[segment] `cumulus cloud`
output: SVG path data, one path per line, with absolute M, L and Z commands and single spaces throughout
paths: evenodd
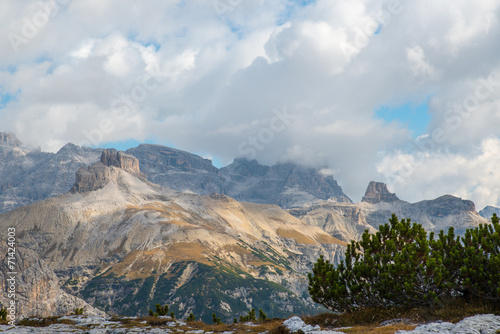
M 359 201 L 369 180 L 382 179 L 403 198 L 417 200 L 447 192 L 473 198 L 483 203 L 500 204 L 493 182 L 474 183 L 480 172 L 498 174 L 476 162 L 486 160 L 500 134 L 497 126 L 500 108 L 499 7 L 498 1 L 430 1 L 365 0 L 341 1 L 317 0 L 306 5 L 292 0 L 264 1 L 202 1 L 154 0 L 138 3 L 132 0 L 94 1 L 57 0 L 27 1 L 3 0 L 0 5 L 0 41 L 0 95 L 9 101 L 0 110 L 0 130 L 14 131 L 24 142 L 54 151 L 69 141 L 82 145 L 98 146 L 105 143 L 131 139 L 170 143 L 181 149 L 216 157 L 225 164 L 237 156 L 255 157 L 263 163 L 291 160 L 335 171 L 335 176 L 352 198 Z M 425 134 L 415 141 L 405 122 L 381 120 L 375 112 L 380 106 L 429 101 L 430 123 Z M 433 169 L 417 163 L 409 177 L 399 177 L 401 161 L 426 161 Z

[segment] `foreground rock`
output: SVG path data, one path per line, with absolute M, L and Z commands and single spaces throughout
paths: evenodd
M 181 321 L 170 321 L 162 328 L 153 327 L 145 324 L 141 327 L 124 327 L 123 323 L 117 321 L 113 321 L 109 318 L 80 316 L 66 316 L 58 319 L 62 322 L 68 322 L 68 324 L 63 323 L 59 323 L 44 327 L 30 326 L 0 326 L 0 332 L 4 332 L 18 334 L 39 333 L 44 334 L 62 333 L 83 334 L 116 334 L 135 333 L 140 334 L 151 333 L 155 334 L 172 333 L 190 333 L 186 323 Z M 42 323 L 44 319 L 33 318 L 28 319 L 34 326 L 37 322 Z M 231 331 L 225 334 L 232 334 Z M 205 333 L 202 330 L 200 334 Z
M 486 315 L 477 315 L 472 317 L 468 317 L 456 324 L 445 322 L 439 322 L 418 326 L 415 330 L 409 331 L 400 330 L 395 333 L 398 334 L 425 334 L 429 333 L 452 334 L 495 334 L 500 328 L 500 316 L 496 316 L 491 314 Z
M 311 325 L 307 325 L 301 318 L 297 316 L 294 316 L 287 320 L 282 324 L 289 329 L 292 333 L 296 333 L 300 331 L 311 334 L 313 333 L 330 334 L 342 334 L 344 333 L 333 331 L 322 331 L 319 325 L 314 326 L 314 327 Z

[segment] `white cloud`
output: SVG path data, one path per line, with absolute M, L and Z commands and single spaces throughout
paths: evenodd
M 406 49 L 407 53 L 407 57 L 410 67 L 411 71 L 413 72 L 414 76 L 418 76 L 423 75 L 430 77 L 432 79 L 436 74 L 435 68 L 426 61 L 425 56 L 423 49 L 419 46 L 414 46 L 416 47 Z

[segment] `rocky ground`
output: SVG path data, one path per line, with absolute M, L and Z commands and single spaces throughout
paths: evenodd
M 65 316 L 55 319 L 43 319 L 33 318 L 22 320 L 23 325 L 13 326 L 0 325 L 0 332 L 20 334 L 34 333 L 51 334 L 56 333 L 97 334 L 152 333 L 199 334 L 237 334 L 241 333 L 256 334 L 263 334 L 271 331 L 277 333 L 292 333 L 323 334 L 365 333 L 356 329 L 350 328 L 322 328 L 318 326 L 307 325 L 299 317 L 295 316 L 285 321 L 273 320 L 263 323 L 254 323 L 250 322 L 233 325 L 209 325 L 199 322 L 188 323 L 164 317 L 156 318 L 158 320 L 130 318 L 111 318 L 80 316 Z M 495 334 L 500 332 L 500 316 L 488 314 L 469 317 L 455 324 L 444 322 L 436 322 L 420 325 L 413 330 L 391 330 L 396 322 L 400 323 L 401 319 L 382 323 L 374 332 L 372 327 L 365 332 L 381 333 L 416 334 L 438 333 L 443 334 Z M 54 322 L 49 326 L 47 322 Z
M 401 330 L 396 332 L 396 334 L 425 334 L 429 333 L 452 334 L 494 334 L 500 332 L 500 316 L 488 314 L 489 315 L 478 315 L 466 318 L 456 324 L 445 322 L 437 322 L 418 326 L 417 328 L 411 331 L 407 331 Z

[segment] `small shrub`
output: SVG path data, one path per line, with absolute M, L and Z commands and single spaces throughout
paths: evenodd
M 289 334 L 292 332 L 287 327 L 283 325 L 280 325 L 274 328 L 269 331 L 269 334 Z
M 257 320 L 256 319 L 256 313 L 254 308 L 251 308 L 253 309 L 249 311 L 248 315 L 244 316 L 240 316 L 239 318 L 240 322 L 253 321 Z
M 185 320 L 188 322 L 192 322 L 196 320 L 193 314 L 194 313 L 190 313 L 187 319 Z
M 157 316 L 155 317 L 150 317 L 146 319 L 147 324 L 151 326 L 165 326 L 169 321 L 168 319 L 164 319 L 158 318 Z
M 169 306 L 167 305 L 161 306 L 160 304 L 156 304 L 156 312 L 153 312 L 150 308 L 149 313 L 149 315 L 153 317 L 164 316 L 165 316 L 168 314 L 169 310 Z M 173 312 L 172 313 L 173 315 Z
M 7 312 L 6 308 L 1 308 L 0 311 L 0 320 L 2 321 L 6 321 L 7 319 Z
M 215 313 L 212 313 L 212 319 L 213 323 L 217 325 L 222 324 L 221 319 L 217 317 Z
M 259 321 L 265 321 L 267 319 L 267 315 L 261 310 L 263 309 L 259 309 Z
M 85 308 L 75 308 L 72 314 L 73 315 L 83 315 L 84 309 Z
M 29 319 L 27 318 L 22 320 L 18 322 L 18 325 L 22 326 L 31 327 L 47 327 L 52 325 L 58 323 L 58 317 L 47 317 L 49 318 L 33 319 Z

